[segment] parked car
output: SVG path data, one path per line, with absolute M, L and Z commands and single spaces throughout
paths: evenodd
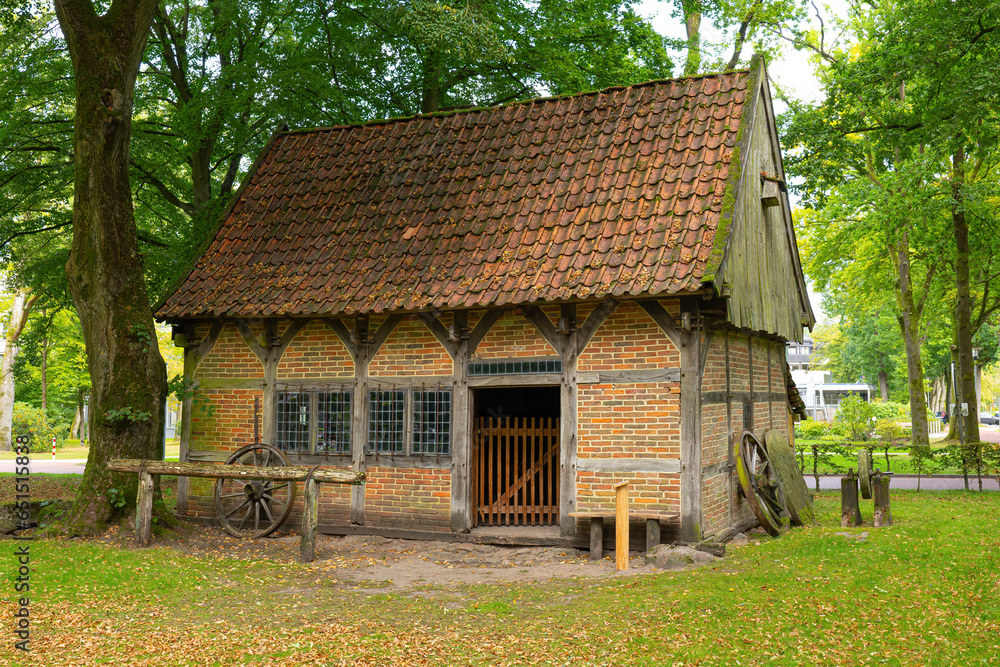
M 1000 425 L 1000 413 L 984 413 L 980 415 L 980 423 L 986 425 Z

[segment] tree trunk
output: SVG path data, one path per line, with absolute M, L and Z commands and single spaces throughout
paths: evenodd
M 952 191 L 953 199 L 952 217 L 956 246 L 956 315 L 958 358 L 956 385 L 957 403 L 965 403 L 968 407 L 968 414 L 964 419 L 965 441 L 969 443 L 979 442 L 978 406 L 976 400 L 974 365 L 972 357 L 972 344 L 973 332 L 971 311 L 972 303 L 970 284 L 970 263 L 969 230 L 965 215 L 963 190 L 965 177 L 965 158 L 964 149 L 958 148 L 953 157 Z
M 41 339 L 41 359 L 40 372 L 41 394 L 41 409 L 43 414 L 48 415 L 47 406 L 47 368 L 48 346 L 48 332 L 47 328 Z
M 10 320 L 5 330 L 5 345 L 0 366 L 0 451 L 11 451 L 13 407 L 15 396 L 15 389 L 13 371 L 14 362 L 19 351 L 18 342 L 27 322 L 28 313 L 39 296 L 30 296 L 31 288 L 21 288 L 15 292 Z
M 917 447 L 929 447 L 929 437 L 924 389 L 924 375 L 919 340 L 919 327 L 921 312 L 914 299 L 910 262 L 908 233 L 904 232 L 897 246 L 896 266 L 899 278 L 898 296 L 900 309 L 899 320 L 903 335 L 906 354 L 911 422 L 912 444 Z
M 684 76 L 691 76 L 700 72 L 701 66 L 701 60 L 700 25 L 702 17 L 701 4 L 696 0 L 682 0 L 682 7 L 684 14 L 685 25 L 687 37 L 687 55 L 684 70 Z
M 881 401 L 886 404 L 889 400 L 889 393 L 887 381 L 887 374 L 885 370 L 881 369 L 878 372 L 878 379 Z
M 421 113 L 432 113 L 438 111 L 441 101 L 441 80 L 442 72 L 440 58 L 435 52 L 428 50 L 423 63 L 423 71 Z
M 105 16 L 97 16 L 89 0 L 56 0 L 55 6 L 74 68 L 76 95 L 74 134 L 75 188 L 73 214 L 73 238 L 66 270 L 86 345 L 91 386 L 90 416 L 91 446 L 79 493 L 65 524 L 70 533 L 88 534 L 129 512 L 137 493 L 137 476 L 110 472 L 106 463 L 113 458 L 156 458 L 162 438 L 166 389 L 166 369 L 158 347 L 138 249 L 129 178 L 129 156 L 134 83 L 157 0 L 114 0 Z M 127 502 L 122 508 L 112 506 L 107 490 L 112 487 L 123 490 Z

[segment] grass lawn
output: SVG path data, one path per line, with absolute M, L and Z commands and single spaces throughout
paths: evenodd
M 730 549 L 725 559 L 703 569 L 639 576 L 554 580 L 545 583 L 412 588 L 402 595 L 379 593 L 377 583 L 361 589 L 341 584 L 336 562 L 244 561 L 227 555 L 193 556 L 168 546 L 132 551 L 95 541 L 38 540 L 31 542 L 31 654 L 12 652 L 12 585 L 16 566 L 11 541 L 0 559 L 0 585 L 5 591 L 0 609 L 5 629 L 0 663 L 18 665 L 530 665 L 1000 665 L 1000 493 L 893 491 L 893 527 L 840 529 L 838 495 L 824 493 L 817 498 L 817 525 Z

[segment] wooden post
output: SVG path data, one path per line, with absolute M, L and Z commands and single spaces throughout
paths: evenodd
M 629 482 L 625 481 L 614 485 L 616 493 L 616 524 L 615 528 L 616 542 L 616 570 L 621 571 L 627 570 L 629 566 Z
M 841 479 L 841 504 L 842 508 L 841 523 L 841 527 L 855 526 L 859 526 L 863 524 L 863 520 L 861 516 L 858 497 L 858 480 L 851 470 L 849 474 Z
M 318 519 L 318 507 L 319 485 L 311 475 L 304 481 L 305 493 L 301 529 L 300 556 L 300 562 L 307 563 L 315 560 L 316 538 Z
M 359 472 L 366 472 L 366 449 L 368 433 L 369 388 L 368 365 L 371 358 L 371 351 L 364 341 L 368 334 L 369 321 L 366 316 L 357 316 L 355 330 L 358 339 L 354 359 L 355 370 L 352 411 L 351 434 L 352 470 Z M 351 489 L 351 523 L 355 525 L 365 525 L 365 487 L 356 487 Z
M 153 503 L 153 494 L 154 482 L 153 475 L 141 469 L 139 476 L 139 483 L 135 522 L 135 539 L 139 546 L 144 547 L 148 546 L 150 541 L 151 524 Z
M 659 519 L 646 518 L 646 547 L 647 553 L 660 544 L 661 540 L 661 525 Z
M 590 548 L 589 561 L 600 561 L 603 557 L 603 517 L 592 517 L 590 520 Z
M 891 526 L 892 522 L 889 491 L 890 481 L 889 477 L 882 475 L 876 475 L 873 479 L 874 512 L 873 523 L 874 527 Z
M 700 352 L 699 331 L 681 332 L 680 339 L 681 374 L 680 387 L 680 442 L 681 468 L 680 479 L 681 533 L 680 537 L 683 542 L 692 543 L 701 541 L 702 485 L 701 469 L 702 465 L 700 412 L 701 390 L 701 378 L 699 370 Z

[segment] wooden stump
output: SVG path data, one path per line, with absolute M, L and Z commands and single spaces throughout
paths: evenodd
M 628 494 L 629 482 L 625 481 L 614 485 L 616 493 L 616 516 L 615 525 L 616 547 L 616 569 L 621 572 L 629 568 L 629 498 Z
M 315 561 L 317 527 L 318 523 L 318 507 L 319 485 L 311 475 L 304 482 L 305 489 L 301 531 L 300 554 L 300 561 L 304 563 Z
M 874 515 L 873 524 L 876 527 L 888 526 L 892 525 L 889 489 L 890 485 L 890 478 L 885 476 L 880 475 L 873 478 Z
M 139 476 L 139 481 L 135 523 L 135 538 L 138 545 L 142 547 L 148 546 L 150 542 L 151 524 L 153 504 L 153 496 L 154 480 L 152 474 L 142 470 Z
M 857 477 L 851 475 L 841 478 L 841 505 L 842 509 L 841 522 L 841 527 L 858 526 L 863 525 L 863 520 L 860 511 L 858 495 L 858 482 Z

